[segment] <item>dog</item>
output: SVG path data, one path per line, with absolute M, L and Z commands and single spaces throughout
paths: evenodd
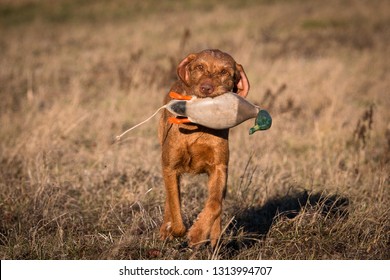
M 206 173 L 208 177 L 208 197 L 204 207 L 187 233 L 188 245 L 192 247 L 198 247 L 209 240 L 214 248 L 221 233 L 221 223 L 222 203 L 225 195 L 228 173 L 229 150 L 228 141 L 229 129 L 216 130 L 194 124 L 173 124 L 168 122 L 168 118 L 173 116 L 165 109 L 161 116 L 159 126 L 159 137 L 162 149 L 161 159 L 163 176 L 166 192 L 165 208 L 163 222 L 160 228 L 160 237 L 165 240 L 184 236 L 187 231 L 181 215 L 180 178 L 183 173 L 197 174 Z M 200 98 L 215 97 L 230 91 L 234 92 L 243 97 L 247 96 L 250 86 L 244 69 L 228 54 L 216 49 L 208 49 L 197 53 L 190 54 L 180 62 L 177 68 L 178 79 L 172 86 L 170 91 L 185 95 L 192 95 Z M 168 94 L 164 100 L 164 104 L 168 103 L 171 99 Z

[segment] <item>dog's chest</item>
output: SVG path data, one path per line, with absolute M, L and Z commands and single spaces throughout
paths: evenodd
M 227 140 L 217 136 L 201 132 L 190 135 L 182 135 L 183 137 L 177 147 L 179 156 L 178 161 L 180 167 L 187 173 L 207 173 L 215 166 L 219 164 L 227 164 L 228 158 L 228 149 Z

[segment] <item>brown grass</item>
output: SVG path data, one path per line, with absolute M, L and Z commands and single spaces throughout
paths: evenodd
M 0 259 L 357 259 L 389 259 L 390 151 L 390 81 L 388 56 L 390 43 L 390 8 L 387 1 L 303 1 L 207 1 L 83 1 L 21 1 L 3 1 L 0 5 L 0 164 Z M 181 238 L 167 243 L 158 239 L 158 228 L 161 223 L 164 197 L 157 136 L 157 118 L 134 131 L 118 144 L 113 144 L 116 135 L 147 117 L 158 108 L 174 77 L 175 64 L 188 53 L 210 47 L 221 49 L 232 54 L 245 68 L 251 83 L 250 100 L 269 110 L 273 118 L 273 127 L 268 131 L 248 136 L 249 123 L 245 123 L 231 130 L 228 191 L 224 208 L 225 231 L 216 250 L 205 248 L 194 252 L 186 248 Z M 206 196 L 205 177 L 185 177 L 183 191 L 183 216 L 189 225 L 200 210 Z

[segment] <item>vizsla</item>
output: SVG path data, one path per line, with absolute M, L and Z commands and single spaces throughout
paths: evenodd
M 166 192 L 165 210 L 163 223 L 160 229 L 160 235 L 162 239 L 185 236 L 186 228 L 181 217 L 180 178 L 183 173 L 201 174 L 205 172 L 208 176 L 208 197 L 204 207 L 197 219 L 189 230 L 187 236 L 190 247 L 196 247 L 209 240 L 214 248 L 221 233 L 221 223 L 222 203 L 226 189 L 229 154 L 228 139 L 229 129 L 215 130 L 194 124 L 175 124 L 169 123 L 168 118 L 173 116 L 165 109 L 159 123 L 159 136 L 162 148 L 162 168 Z M 249 83 L 243 68 L 228 54 L 216 49 L 211 49 L 188 55 L 177 67 L 178 80 L 171 86 L 171 91 L 184 95 L 193 95 L 199 98 L 214 97 L 232 91 L 245 98 L 249 90 Z M 164 100 L 165 104 L 171 100 L 168 94 Z

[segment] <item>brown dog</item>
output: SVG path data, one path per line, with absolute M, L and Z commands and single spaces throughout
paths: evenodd
M 212 246 L 214 247 L 221 233 L 221 223 L 222 203 L 226 188 L 229 155 L 228 138 L 229 130 L 215 130 L 194 124 L 169 124 L 168 119 L 172 115 L 165 109 L 159 124 L 159 136 L 162 147 L 162 168 L 166 192 L 166 196 L 164 220 L 160 230 L 160 234 L 162 239 L 184 236 L 186 232 L 186 228 L 183 222 L 180 209 L 180 176 L 184 173 L 200 174 L 205 173 L 209 175 L 208 186 L 208 196 L 205 206 L 188 232 L 189 246 L 196 246 L 206 241 L 210 238 Z M 171 91 L 186 95 L 194 95 L 201 98 L 208 97 L 215 97 L 229 91 L 233 91 L 244 97 L 249 93 L 249 83 L 242 66 L 236 63 L 231 56 L 218 50 L 205 50 L 199 53 L 188 55 L 178 66 L 177 70 L 178 80 L 173 84 Z M 169 102 L 171 98 L 167 95 L 164 102 Z

